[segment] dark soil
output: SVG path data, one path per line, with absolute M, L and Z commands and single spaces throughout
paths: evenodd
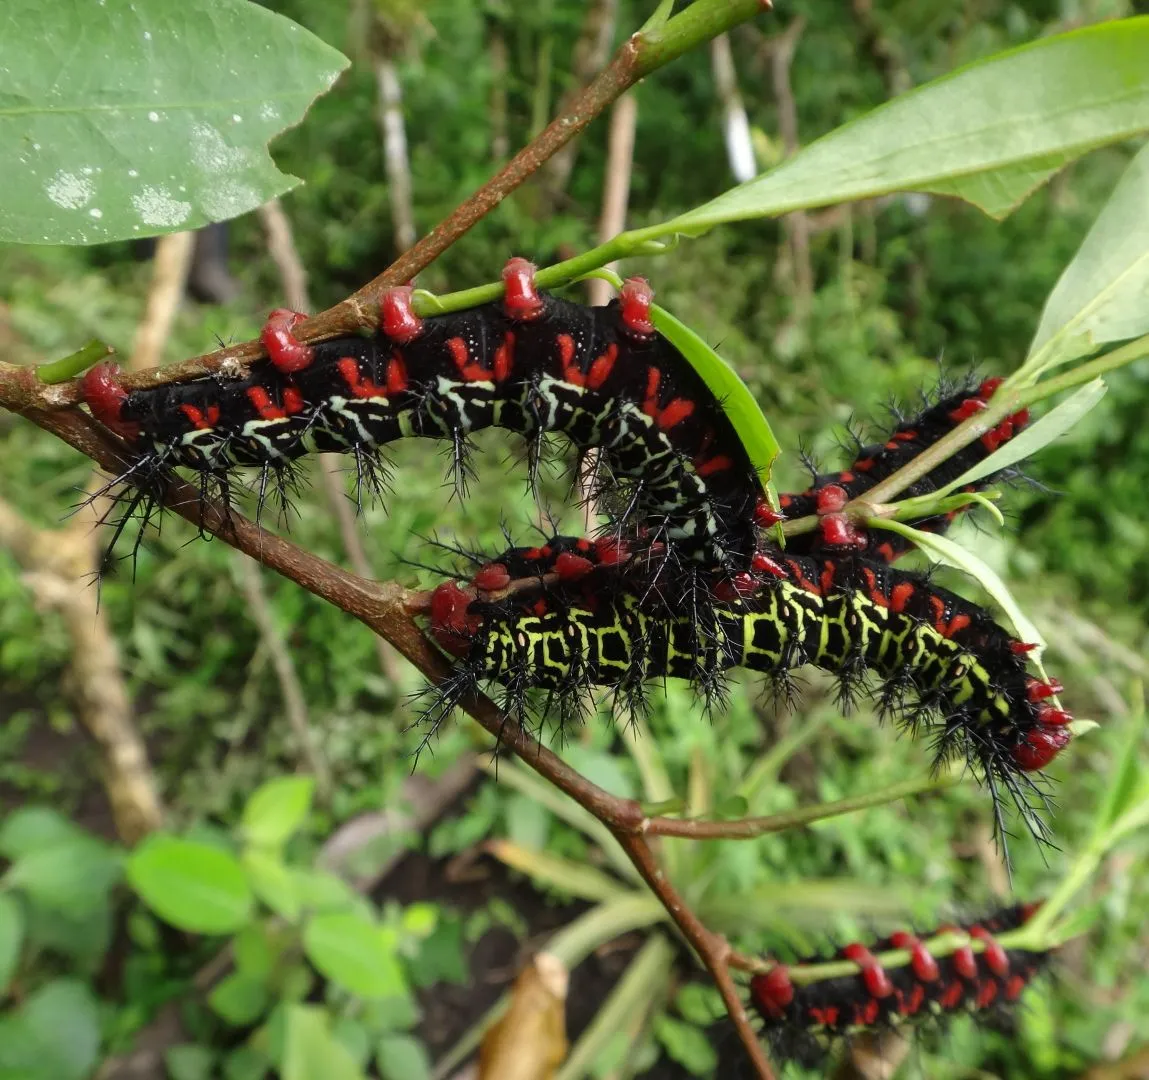
M 514 877 L 495 859 L 481 856 L 460 875 L 458 861 L 434 860 L 413 852 L 389 874 L 380 897 L 404 902 L 433 901 L 465 914 L 483 909 L 495 898 L 511 905 L 529 929 L 523 941 L 505 928 L 493 928 L 469 949 L 467 960 L 471 977 L 465 985 L 441 984 L 418 994 L 423 1016 L 418 1032 L 434 1060 L 440 1059 L 471 1028 L 511 984 L 530 956 L 544 948 L 548 937 L 588 909 L 586 904 L 555 905 L 545 899 L 520 877 Z M 634 933 L 615 940 L 598 954 L 593 954 L 572 971 L 566 1013 L 567 1037 L 572 1045 L 586 1028 L 643 942 L 642 935 Z M 643 1075 L 644 1080 L 688 1080 L 692 1075 L 674 1062 L 664 1059 Z M 718 1073 L 731 1080 L 733 1072 Z M 720 1036 L 722 1044 L 731 1041 Z

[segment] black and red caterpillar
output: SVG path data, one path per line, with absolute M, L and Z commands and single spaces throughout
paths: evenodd
M 763 1031 L 780 1056 L 815 1061 L 834 1038 L 926 1021 L 940 1022 L 958 1013 L 983 1013 L 1012 1006 L 1049 960 L 1049 952 L 1003 947 L 995 938 L 1025 925 L 1039 908 L 1038 903 L 1011 906 L 988 918 L 960 926 L 941 926 L 923 938 L 904 930 L 869 945 L 852 943 L 839 950 L 834 958 L 806 958 L 795 964 L 776 966 L 750 981 L 750 998 L 763 1023 Z
M 296 341 L 291 329 L 303 316 L 284 310 L 273 312 L 261 336 L 269 357 L 241 380 L 207 378 L 128 393 L 111 365 L 96 367 L 84 378 L 84 398 L 96 417 L 141 450 L 155 467 L 182 466 L 225 481 L 237 466 L 260 466 L 266 479 L 311 450 L 355 454 L 361 473 L 381 447 L 408 436 L 448 440 L 461 463 L 471 433 L 496 426 L 536 439 L 548 432 L 564 433 L 580 452 L 599 450 L 605 471 L 629 485 L 626 519 L 640 522 L 646 534 L 669 542 L 684 559 L 708 566 L 726 566 L 741 553 L 743 566 L 755 547 L 757 507 L 767 510 L 760 484 L 729 418 L 691 365 L 654 328 L 650 320 L 651 289 L 641 278 L 627 281 L 618 300 L 604 307 L 587 307 L 538 293 L 530 263 L 516 257 L 504 267 L 505 297 L 500 301 L 450 315 L 420 318 L 412 311 L 410 287 L 393 288 L 383 296 L 379 331 L 372 337 L 345 337 L 309 346 Z
M 434 689 L 428 719 L 436 725 L 461 699 L 487 681 L 503 688 L 503 704 L 517 720 L 531 717 L 537 690 L 545 692 L 541 711 L 556 710 L 562 719 L 577 717 L 588 687 L 613 686 L 626 707 L 644 709 L 646 683 L 666 677 L 686 679 L 710 701 L 722 698 L 725 674 L 736 666 L 765 673 L 787 691 L 792 671 L 808 663 L 837 675 L 844 703 L 864 688 L 874 691 L 884 713 L 897 714 L 906 728 L 931 735 L 938 764 L 961 755 L 989 786 L 998 812 L 999 795 L 1008 792 L 1036 835 L 1044 829 L 1028 798 L 1037 789 L 1028 775 L 1047 766 L 1070 741 L 1070 715 L 1051 701 L 1061 690 L 1059 683 L 1041 681 L 1027 672 L 1028 645 L 1015 640 L 975 603 L 883 562 L 850 555 L 798 556 L 764 548 L 754 555 L 750 572 L 716 576 L 693 596 L 694 608 L 688 611 L 666 600 L 665 563 L 644 553 L 635 559 L 616 541 L 557 537 L 536 548 L 518 548 L 478 569 L 469 583 L 442 582 L 427 603 L 432 636 L 457 662 L 452 676 Z
M 844 471 L 816 475 L 808 489 L 800 493 L 784 493 L 778 499 L 785 520 L 819 515 L 819 530 L 791 537 L 788 548 L 805 555 L 818 550 L 856 550 L 891 563 L 907 552 L 911 545 L 907 538 L 884 531 L 870 533 L 858 529 L 840 513 L 847 502 L 861 496 L 914 459 L 959 424 L 985 409 L 1003 380 L 993 376 L 978 383 L 966 382 L 952 390 L 939 389 L 939 399 L 911 417 L 902 419 L 884 442 L 859 446 L 853 463 Z M 952 482 L 1016 435 L 1029 423 L 1029 411 L 1023 409 L 1003 419 L 1000 423 L 908 487 L 897 498 L 909 498 L 930 494 Z M 943 533 L 959 511 L 952 512 L 912 521 L 915 529 Z M 1008 472 L 992 474 L 963 490 L 978 490 L 1015 474 Z

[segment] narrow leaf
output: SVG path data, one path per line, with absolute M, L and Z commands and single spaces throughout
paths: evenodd
M 940 497 L 1009 467 L 1039 452 L 1071 429 L 1101 401 L 1107 391 L 1105 382 L 1099 378 L 1085 385 L 1038 420 L 935 494 Z
M 197 227 L 239 215 L 296 186 L 296 179 L 278 171 L 266 148 L 271 138 L 299 121 L 314 98 L 327 90 L 349 61 L 296 23 L 246 0 L 105 0 L 55 0 L 47 6 L 32 0 L 7 0 L 0 10 L 0 70 L 5 73 L 0 105 L 0 154 L 5 162 L 4 198 L 0 208 L 0 241 L 36 244 L 93 244 Z
M 730 365 L 725 361 L 691 329 L 663 308 L 652 305 L 652 320 L 657 330 L 680 351 L 720 402 L 724 413 L 728 416 L 764 486 L 769 486 L 772 464 L 781 449 L 753 394 Z
M 588 901 L 605 901 L 619 897 L 627 891 L 618 881 L 594 867 L 503 840 L 495 840 L 486 844 L 486 850 L 501 862 L 528 875 L 535 881 Z
M 241 865 L 235 857 L 216 847 L 162 835 L 153 835 L 137 848 L 128 860 L 127 875 L 131 886 L 160 917 L 180 929 L 202 934 L 223 934 L 240 930 L 252 917 L 253 897 Z
M 1009 619 L 1019 640 L 1038 645 L 1032 658 L 1037 659 L 1046 644 L 1035 625 L 1023 613 L 999 575 L 978 556 L 945 537 L 924 532 L 895 521 L 873 519 L 870 524 L 898 533 L 913 541 L 932 562 L 951 566 L 969 575 L 993 598 Z
M 981 60 L 915 89 L 814 142 L 771 171 L 674 220 L 665 231 L 698 234 L 718 224 L 905 190 L 940 191 L 958 196 L 994 214 L 1002 214 L 1066 162 L 1098 146 L 1149 130 L 1149 17 L 1107 22 L 1045 39 Z
M 1134 158 L 1079 249 L 1048 298 L 1023 371 L 1031 381 L 1043 372 L 1107 343 L 1137 337 L 1149 332 L 1149 143 Z M 1142 82 L 1149 83 L 1143 70 Z

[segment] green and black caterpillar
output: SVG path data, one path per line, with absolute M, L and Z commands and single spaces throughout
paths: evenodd
M 518 549 L 480 568 L 468 583 L 444 582 L 433 591 L 427 605 L 432 636 L 457 662 L 452 676 L 435 688 L 427 716 L 433 727 L 465 696 L 486 682 L 501 686 L 504 708 L 522 722 L 532 717 L 538 690 L 543 692 L 541 709 L 555 711 L 565 720 L 578 715 L 588 687 L 612 687 L 627 708 L 645 709 L 647 683 L 667 677 L 688 680 L 710 703 L 721 699 L 726 672 L 738 667 L 765 673 L 787 694 L 793 670 L 809 664 L 837 675 L 844 704 L 864 689 L 875 695 L 883 713 L 897 716 L 906 728 L 932 736 L 937 764 L 963 756 L 990 787 L 997 808 L 1000 794 L 1008 792 L 1036 834 L 1043 829 L 1027 798 L 1037 789 L 1028 774 L 1043 768 L 1069 743 L 1071 715 L 1051 701 L 1062 687 L 1029 674 L 1025 657 L 1031 647 L 1012 638 L 983 608 L 914 574 L 859 555 L 802 556 L 765 549 L 755 553 L 750 572 L 714 579 L 705 604 L 696 597 L 694 610 L 676 612 L 663 594 L 664 563 L 644 555 L 633 557 L 615 541 L 556 537 L 536 549 Z M 525 564 L 534 564 L 531 576 L 514 580 Z
M 452 314 L 421 318 L 414 313 L 410 287 L 389 289 L 382 298 L 378 332 L 306 345 L 295 339 L 292 328 L 304 316 L 282 309 L 272 313 L 261 336 L 268 355 L 241 378 L 208 377 L 132 390 L 113 364 L 98 365 L 83 379 L 84 398 L 95 416 L 129 443 L 138 457 L 122 477 L 136 488 L 127 508 L 149 518 L 161 479 L 174 467 L 191 470 L 229 504 L 233 492 L 249 485 L 287 500 L 298 481 L 297 461 L 314 450 L 350 455 L 359 484 L 381 491 L 388 470 L 382 452 L 405 436 L 443 440 L 452 450 L 456 480 L 466 476 L 470 435 L 489 426 L 517 432 L 527 438 L 532 472 L 545 434 L 563 433 L 580 453 L 598 452 L 601 493 L 615 495 L 604 504 L 616 508 L 607 531 L 666 545 L 695 569 L 746 570 L 764 528 L 784 519 L 818 513 L 819 530 L 793 539 L 797 552 L 863 550 L 891 559 L 905 549 L 898 539 L 862 533 L 836 512 L 966 417 L 985 407 L 999 380 L 960 386 L 894 430 L 885 444 L 862 451 L 850 471 L 819 477 L 806 493 L 782 496 L 782 512 L 773 510 L 729 416 L 691 364 L 651 323 L 651 287 L 639 277 L 625 282 L 617 302 L 590 308 L 538 292 L 531 263 L 516 257 L 504 267 L 504 299 Z M 1019 413 L 919 482 L 910 493 L 923 495 L 969 467 L 1026 422 Z
M 954 1015 L 1004 1012 L 1015 1006 L 1024 991 L 1049 962 L 1049 950 L 1036 951 L 1007 947 L 996 939 L 1026 925 L 1041 905 L 1020 903 L 964 925 L 945 925 L 920 935 L 901 930 L 868 945 L 858 942 L 845 945 L 831 957 L 806 957 L 789 964 L 778 964 L 750 981 L 750 1000 L 759 1015 L 764 1034 L 779 1057 L 815 1064 L 835 1039 L 932 1022 L 940 1025 Z

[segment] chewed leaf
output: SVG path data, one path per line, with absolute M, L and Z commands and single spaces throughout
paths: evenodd
M 1018 638 L 1023 641 L 1037 645 L 1037 655 L 1046 645 L 1037 628 L 1023 613 L 999 575 L 979 557 L 945 537 L 921 531 L 898 522 L 874 520 L 871 524 L 897 533 L 913 541 L 932 562 L 948 565 L 964 572 L 976 580 L 1001 608 L 1009 619 Z
M 292 188 L 298 181 L 278 170 L 266 149 L 270 139 L 300 120 L 315 97 L 326 91 L 349 62 L 344 56 L 292 21 L 245 0 L 100 0 L 60 0 L 46 8 L 33 0 L 8 0 L 0 11 L 0 71 L 4 71 L 4 107 L 0 107 L 0 152 L 5 162 L 5 197 L 0 210 L 0 241 L 33 244 L 93 244 L 195 228 L 239 215 Z
M 1082 387 L 1071 396 L 944 488 L 941 493 L 945 494 L 980 480 L 986 476 L 1005 469 L 1035 454 L 1070 430 L 1101 401 L 1107 390 L 1105 382 L 1099 378 Z

